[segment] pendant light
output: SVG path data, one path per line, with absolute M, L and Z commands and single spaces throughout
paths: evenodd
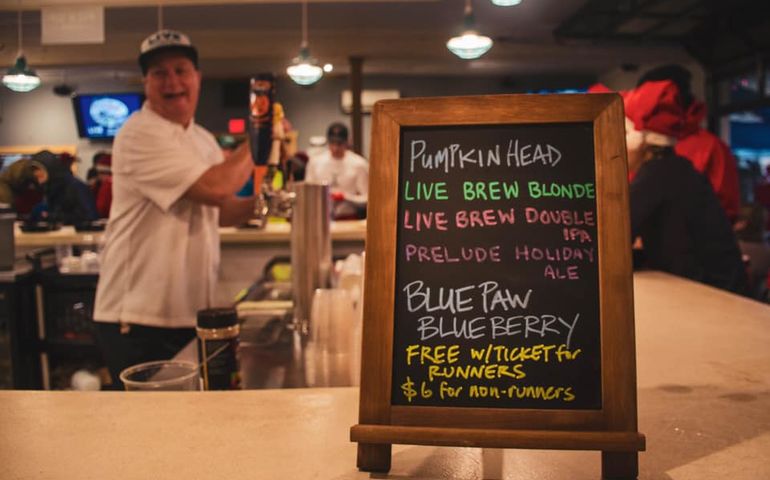
M 491 1 L 494 5 L 501 6 L 512 6 L 520 4 L 522 0 L 491 0 Z
M 302 41 L 298 56 L 293 59 L 292 65 L 287 68 L 286 72 L 295 83 L 304 86 L 312 85 L 321 79 L 325 70 L 318 66 L 316 59 L 310 56 L 307 38 L 307 1 L 302 1 Z
M 18 45 L 19 51 L 14 65 L 8 69 L 2 79 L 2 83 L 8 88 L 17 92 L 27 92 L 32 90 L 40 85 L 40 79 L 34 71 L 28 67 L 27 62 L 22 50 L 22 12 L 20 7 L 18 14 Z
M 466 0 L 464 15 L 464 30 L 462 35 L 451 38 L 446 44 L 448 49 L 457 56 L 463 59 L 475 59 L 480 57 L 486 53 L 492 46 L 493 42 L 488 36 L 480 35 L 474 30 L 475 19 L 472 9 L 471 0 Z

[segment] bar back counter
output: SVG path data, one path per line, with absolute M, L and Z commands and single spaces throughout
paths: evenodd
M 98 274 L 93 268 L 80 271 L 78 267 L 65 274 L 50 266 L 43 271 L 38 268 L 16 281 L 13 271 L 7 272 L 0 294 L 0 308 L 15 302 L 8 322 L 10 329 L 13 375 L 12 385 L 16 388 L 68 388 L 70 376 L 79 368 L 92 368 L 102 362 L 91 333 L 91 318 Z M 227 227 L 220 229 L 221 257 L 219 277 L 215 294 L 216 306 L 231 306 L 238 295 L 263 276 L 265 267 L 276 258 L 289 258 L 291 229 L 288 222 L 269 222 L 264 229 Z M 22 232 L 18 223 L 15 227 L 15 254 L 18 264 L 25 272 L 33 270 L 30 264 L 21 260 L 25 255 L 43 251 L 68 251 L 76 250 L 97 251 L 103 242 L 104 232 L 79 232 L 69 225 L 53 231 L 31 233 Z M 351 221 L 331 222 L 330 229 L 333 255 L 337 257 L 363 252 L 367 221 Z M 25 296 L 15 292 L 25 286 L 23 293 L 32 292 Z
M 477 479 L 493 476 L 509 479 L 599 479 L 600 472 L 599 452 L 504 450 L 497 475 L 483 472 L 482 451 L 474 448 L 394 446 L 391 473 L 371 476 L 356 469 L 356 444 L 349 442 L 349 429 L 358 417 L 358 388 L 260 390 L 228 392 L 160 393 L 0 391 L 0 470 L 2 479 L 148 479 L 362 479 L 366 478 Z M 641 272 L 634 275 L 638 378 L 639 430 L 647 436 L 647 451 L 640 454 L 640 478 L 676 480 L 770 479 L 770 306 L 659 272 Z
M 264 229 L 226 227 L 220 229 L 220 238 L 222 250 L 219 282 L 216 294 L 218 303 L 224 304 L 232 303 L 234 295 L 241 289 L 253 282 L 268 262 L 275 256 L 290 256 L 290 223 L 268 223 Z M 77 232 L 72 226 L 63 226 L 57 231 L 38 233 L 22 233 L 17 225 L 15 237 L 17 256 L 35 249 L 69 245 L 98 246 L 103 240 L 104 232 Z M 335 255 L 363 252 L 366 232 L 366 220 L 361 220 L 349 221 L 331 222 L 330 231 Z

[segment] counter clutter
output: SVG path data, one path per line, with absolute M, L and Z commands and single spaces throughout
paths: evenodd
M 349 441 L 349 427 L 357 422 L 358 396 L 357 388 L 330 388 L 188 393 L 143 393 L 0 391 L 0 462 L 6 479 L 124 478 L 333 479 L 364 479 L 372 477 L 355 469 L 356 445 Z M 770 416 L 770 383 L 769 306 L 661 273 L 645 272 L 634 275 L 639 400 L 639 429 L 647 435 L 647 451 L 640 454 L 640 479 L 690 480 L 770 478 Z M 483 479 L 480 449 L 401 446 L 394 446 L 391 472 L 378 478 Z M 600 470 L 596 452 L 505 450 L 502 456 L 502 478 L 563 479 L 598 479 Z M 227 461 L 212 462 L 211 457 Z

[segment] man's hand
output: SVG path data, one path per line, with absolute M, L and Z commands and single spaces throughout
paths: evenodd
M 240 197 L 232 196 L 223 202 L 219 210 L 219 225 L 223 227 L 232 226 L 237 226 L 245 224 L 248 220 L 252 218 L 254 211 L 255 197 Z

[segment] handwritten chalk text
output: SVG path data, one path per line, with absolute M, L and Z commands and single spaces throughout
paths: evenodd
M 500 251 L 500 245 L 488 247 L 466 247 L 452 248 L 441 245 L 434 245 L 430 246 L 410 244 L 405 244 L 405 254 L 407 262 L 426 263 L 451 263 L 466 262 L 483 263 L 488 262 L 497 263 L 501 262 Z
M 470 318 L 458 318 L 457 316 L 427 315 L 417 318 L 417 331 L 421 342 L 433 338 L 477 339 L 487 337 L 494 339 L 505 337 L 522 336 L 526 339 L 551 337 L 564 338 L 564 343 L 569 347 L 572 335 L 581 316 L 577 313 L 573 319 L 566 319 L 560 316 L 551 314 L 543 314 L 539 315 L 529 314 L 530 315 L 498 316 L 487 317 L 481 316 Z
M 406 201 L 423 200 L 447 200 L 449 199 L 446 188 L 446 182 L 423 182 L 419 181 L 414 184 L 410 184 L 409 180 L 404 182 L 404 198 Z
M 582 225 L 595 226 L 595 213 L 590 210 L 579 211 L 563 209 L 557 209 L 553 210 L 547 209 L 542 210 L 532 207 L 525 207 L 525 216 L 527 223 L 539 223 L 545 225 L 554 224 L 570 226 L 578 226 Z
M 558 261 L 585 261 L 589 263 L 594 263 L 594 248 L 579 248 L 566 246 L 560 247 L 546 247 L 542 248 L 538 247 L 531 247 L 527 245 L 518 245 L 514 247 L 515 259 L 518 261 L 547 261 L 551 262 Z
M 497 181 L 485 182 L 478 181 L 474 182 L 468 181 L 464 181 L 462 187 L 464 200 L 468 201 L 475 200 L 509 200 L 518 198 L 519 194 L 519 189 L 518 182 L 501 182 Z
M 422 311 L 428 312 L 447 311 L 451 313 L 459 313 L 471 311 L 475 308 L 473 300 L 475 295 L 477 300 L 481 300 L 482 312 L 487 313 L 498 311 L 506 312 L 512 310 L 528 308 L 532 292 L 530 288 L 523 294 L 516 293 L 507 288 L 501 288 L 499 283 L 495 281 L 486 281 L 477 285 L 473 284 L 464 286 L 458 288 L 430 287 L 420 280 L 415 280 L 404 286 L 402 290 L 406 293 L 407 309 L 410 313 Z
M 595 189 L 593 183 L 571 183 L 565 184 L 553 182 L 548 184 L 534 181 L 530 181 L 527 185 L 530 198 L 553 197 L 571 199 L 576 199 L 587 198 L 591 199 L 595 198 Z
M 562 154 L 557 148 L 549 144 L 531 143 L 520 143 L 518 139 L 512 139 L 506 144 L 496 144 L 488 148 L 462 148 L 460 144 L 451 144 L 431 152 L 427 152 L 427 142 L 423 140 L 414 140 L 410 141 L 409 173 L 414 173 L 416 169 L 433 170 L 442 170 L 447 173 L 452 169 L 481 168 L 500 166 L 521 168 L 536 165 L 554 167 L 562 160 Z

